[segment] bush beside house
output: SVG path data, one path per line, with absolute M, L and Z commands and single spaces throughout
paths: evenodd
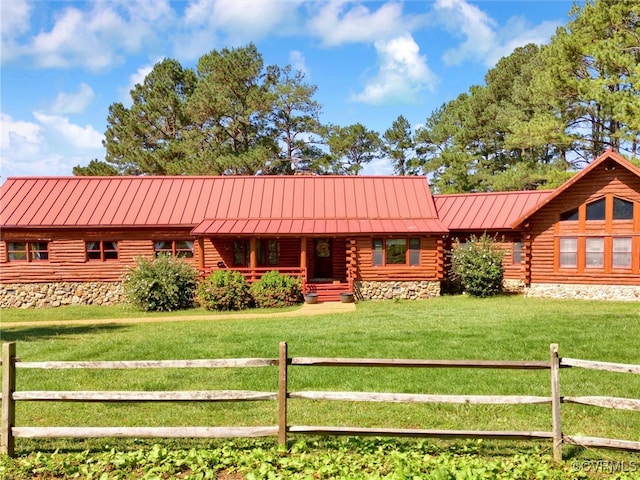
M 152 260 L 142 258 L 138 259 L 135 267 L 129 270 L 123 283 L 125 294 L 129 302 L 144 311 L 171 311 L 189 308 L 194 306 L 195 295 L 198 273 L 194 268 L 178 258 L 162 255 Z
M 250 290 L 257 307 L 263 308 L 292 306 L 301 303 L 302 299 L 302 287 L 300 279 L 287 275 L 282 274 L 277 271 L 270 271 L 263 275 L 259 281 L 250 286 Z
M 454 277 L 459 280 L 465 292 L 473 296 L 482 297 L 492 296 L 501 294 L 503 289 L 503 279 L 504 275 L 502 261 L 505 252 L 499 247 L 494 239 L 485 233 L 479 237 L 472 235 L 468 241 L 463 243 L 455 239 L 451 253 L 451 264 Z

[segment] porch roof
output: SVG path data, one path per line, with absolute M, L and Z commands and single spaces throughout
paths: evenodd
M 413 219 L 391 218 L 380 219 L 372 218 L 333 218 L 325 219 L 300 218 L 294 219 L 286 218 L 278 219 L 219 219 L 205 220 L 191 232 L 194 236 L 228 235 L 327 235 L 354 234 L 397 234 L 443 233 L 447 231 L 438 219 Z
M 221 198 L 216 215 L 206 217 L 191 233 L 197 236 L 220 235 L 336 235 L 344 234 L 447 233 L 447 229 L 438 218 L 426 178 L 422 177 L 327 176 L 295 176 L 291 177 L 262 177 L 246 191 L 231 191 L 227 197 Z

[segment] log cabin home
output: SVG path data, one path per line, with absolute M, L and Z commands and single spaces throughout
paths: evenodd
M 342 292 L 356 292 L 360 298 L 420 298 L 438 295 L 444 272 L 444 243 L 448 230 L 440 221 L 425 177 L 297 176 L 141 177 L 33 177 L 8 179 L 1 188 L 0 282 L 2 305 L 33 304 L 35 296 L 44 304 L 118 301 L 120 281 L 139 256 L 149 258 L 165 253 L 178 256 L 193 264 L 204 275 L 218 268 L 240 270 L 251 283 L 265 272 L 275 270 L 302 277 L 304 291 L 318 293 L 319 300 L 336 300 Z
M 360 299 L 427 298 L 439 295 L 447 276 L 447 252 L 453 239 L 486 233 L 496 236 L 505 250 L 504 266 L 507 288 L 522 290 L 530 296 L 640 300 L 640 168 L 609 150 L 559 188 L 545 191 L 479 193 L 432 196 L 425 177 L 339 176 L 171 177 L 10 177 L 0 188 L 0 307 L 98 303 L 118 303 L 124 300 L 120 289 L 121 279 L 138 258 L 169 254 L 185 259 L 205 275 L 218 268 L 240 270 L 251 283 L 267 271 L 275 270 L 301 277 L 305 292 L 317 292 L 321 301 L 336 300 L 341 292 L 351 291 Z

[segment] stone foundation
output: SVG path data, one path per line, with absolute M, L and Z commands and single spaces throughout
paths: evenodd
M 525 288 L 525 284 L 522 280 L 512 279 L 503 279 L 503 293 L 510 294 L 522 294 Z
M 0 284 L 0 308 L 35 308 L 56 307 L 66 305 L 112 305 L 125 303 L 125 298 L 120 282 L 61 282 L 58 283 Z
M 640 301 L 640 286 L 599 285 L 561 284 L 533 284 L 525 288 L 524 293 L 526 297 L 547 298 L 563 298 L 589 300 Z
M 436 281 L 390 281 L 386 282 L 374 281 L 358 281 L 353 285 L 358 299 L 371 300 L 396 299 L 425 299 L 440 296 L 440 282 Z

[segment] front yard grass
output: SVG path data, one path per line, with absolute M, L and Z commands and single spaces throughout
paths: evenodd
M 640 363 L 640 309 L 637 303 L 528 299 L 520 297 L 474 298 L 463 296 L 447 296 L 429 300 L 361 302 L 354 313 L 305 317 L 239 319 L 231 316 L 213 321 L 66 326 L 1 327 L 1 341 L 17 341 L 17 355 L 24 361 L 83 360 L 120 360 L 277 357 L 279 341 L 289 342 L 289 356 L 514 360 L 548 360 L 550 343 L 559 343 L 560 356 L 625 363 Z M 289 408 L 289 424 L 479 430 L 551 430 L 550 406 L 374 404 L 293 400 Z M 369 391 L 443 394 L 550 395 L 549 371 L 511 371 L 506 370 L 291 367 L 289 390 Z M 69 426 L 277 425 L 277 408 L 274 402 L 182 404 L 171 403 L 105 404 L 19 402 L 16 425 Z M 146 370 L 132 371 L 18 370 L 18 390 L 247 390 L 277 391 L 277 371 L 273 367 L 240 369 Z M 640 413 L 570 405 L 562 405 L 563 433 L 640 440 Z M 640 398 L 640 375 L 562 369 L 561 395 L 599 395 Z M 115 318 L 120 310 L 122 317 L 132 317 L 131 311 L 117 307 L 69 307 L 41 311 L 2 311 L 2 322 L 14 321 L 21 315 L 58 320 L 72 318 Z M 46 445 L 85 448 L 86 442 L 34 442 L 17 439 L 18 454 Z M 591 450 L 572 454 L 591 456 Z M 540 443 L 550 451 L 550 441 Z
M 35 309 L 12 308 L 8 309 L 0 309 L 0 328 L 3 324 L 18 322 L 41 322 L 45 321 L 58 322 L 63 321 L 117 319 L 130 318 L 165 318 L 179 316 L 203 316 L 228 315 L 240 313 L 250 314 L 276 313 L 286 311 L 294 311 L 302 307 L 296 306 L 280 308 L 254 308 L 237 311 L 213 311 L 198 307 L 189 309 L 166 312 L 155 312 L 143 311 L 129 305 L 92 306 L 82 305 L 53 308 Z

